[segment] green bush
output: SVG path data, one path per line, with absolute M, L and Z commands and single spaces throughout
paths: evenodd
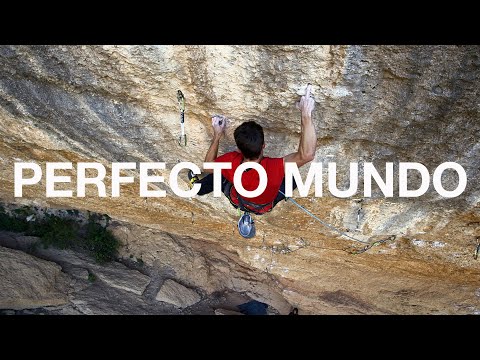
M 26 218 L 27 216 L 35 214 L 35 211 L 29 206 L 26 205 L 22 207 L 14 209 L 13 212 L 18 215 L 22 217 L 22 218 Z
M 110 231 L 103 227 L 99 224 L 93 221 L 89 221 L 87 225 L 87 231 L 85 240 L 85 244 L 87 248 L 92 254 L 97 262 L 102 263 L 114 260 L 116 258 L 118 250 L 120 243 L 113 235 Z
M 35 226 L 31 226 L 29 230 L 25 233 L 28 235 L 41 237 L 41 241 L 45 248 L 51 246 L 62 249 L 73 248 L 79 244 L 78 234 L 79 226 L 74 220 L 62 218 L 48 213 L 43 220 L 35 223 Z
M 26 206 L 14 210 L 12 215 L 8 214 L 0 204 L 0 230 L 4 230 L 18 232 L 23 232 L 27 235 L 39 237 L 44 248 L 51 246 L 62 249 L 72 248 L 75 249 L 85 249 L 99 263 L 103 263 L 114 260 L 117 256 L 120 243 L 113 235 L 110 231 L 106 229 L 110 221 L 110 217 L 105 214 L 102 215 L 89 213 L 89 220 L 87 224 L 82 227 L 73 219 L 67 219 L 51 214 L 46 214 L 44 219 L 27 222 L 26 217 L 35 213 L 30 207 Z M 78 210 L 67 210 L 65 213 L 78 215 Z M 98 222 L 104 219 L 106 220 L 106 227 L 101 226 Z
M 27 230 L 28 228 L 28 222 L 25 220 L 12 215 L 7 214 L 5 210 L 1 205 L 0 208 L 0 230 L 10 231 L 17 232 L 23 232 Z

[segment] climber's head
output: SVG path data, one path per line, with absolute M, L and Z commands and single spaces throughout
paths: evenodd
M 249 121 L 243 123 L 235 129 L 234 134 L 235 141 L 238 148 L 247 160 L 254 160 L 258 159 L 261 155 L 265 146 L 264 141 L 264 135 L 262 126 L 261 126 L 254 121 Z

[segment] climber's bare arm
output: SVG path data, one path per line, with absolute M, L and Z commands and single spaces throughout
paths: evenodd
M 301 135 L 297 152 L 290 154 L 284 157 L 284 162 L 295 162 L 299 168 L 300 167 L 313 160 L 315 156 L 317 138 L 312 119 L 312 112 L 314 108 L 314 100 L 310 97 L 311 89 L 311 85 L 307 86 L 306 94 L 302 96 L 299 103 L 297 103 L 297 107 L 301 112 Z
M 214 162 L 218 155 L 218 151 L 219 145 L 220 140 L 224 134 L 225 126 L 225 120 L 226 119 L 214 116 L 212 119 L 212 126 L 214 131 L 214 135 L 210 147 L 206 154 L 204 162 Z M 213 173 L 213 169 L 203 169 L 203 173 Z

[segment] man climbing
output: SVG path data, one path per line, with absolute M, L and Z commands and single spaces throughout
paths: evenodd
M 230 201 L 233 206 L 244 212 L 238 223 L 238 228 L 241 235 L 246 238 L 255 237 L 255 226 L 250 213 L 261 215 L 273 209 L 277 203 L 286 197 L 278 191 L 285 192 L 285 179 L 284 166 L 285 162 L 295 162 L 299 168 L 314 159 L 317 139 L 312 119 L 312 112 L 314 108 L 314 100 L 311 95 L 311 85 L 307 84 L 306 93 L 296 105 L 301 113 L 301 133 L 298 150 L 282 158 L 270 158 L 263 155 L 265 146 L 263 129 L 260 125 L 253 121 L 244 122 L 234 130 L 234 134 L 237 150 L 217 157 L 220 139 L 224 135 L 226 120 L 223 116 L 213 116 L 212 121 L 214 136 L 209 149 L 205 157 L 205 162 L 230 162 L 232 165 L 231 169 L 222 170 L 222 191 Z M 233 179 L 236 168 L 244 162 L 257 162 L 266 170 L 268 180 L 266 190 L 256 198 L 246 198 L 239 195 L 233 185 Z M 209 174 L 200 180 L 193 172 L 189 172 L 189 178 L 191 185 L 198 182 L 202 185 L 198 195 L 208 194 L 213 191 L 213 170 L 204 168 L 204 172 Z M 257 189 L 259 182 L 259 176 L 257 172 L 247 168 L 242 175 L 241 181 L 245 190 L 250 191 Z M 293 188 L 297 186 L 294 181 Z

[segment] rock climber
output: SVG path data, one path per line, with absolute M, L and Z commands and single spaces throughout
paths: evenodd
M 255 236 L 255 225 L 250 213 L 261 215 L 272 210 L 276 204 L 286 197 L 278 191 L 285 193 L 285 177 L 284 166 L 285 162 L 295 162 L 299 168 L 313 160 L 315 155 L 317 138 L 312 118 L 312 113 L 315 103 L 311 91 L 311 85 L 308 84 L 304 95 L 296 105 L 301 113 L 301 132 L 298 150 L 281 158 L 272 158 L 264 156 L 265 145 L 263 127 L 254 121 L 244 122 L 235 129 L 234 134 L 237 150 L 217 157 L 220 140 L 224 134 L 226 122 L 226 118 L 218 115 L 212 117 L 212 123 L 214 134 L 210 147 L 205 155 L 205 162 L 230 162 L 232 165 L 231 169 L 222 169 L 222 191 L 234 207 L 244 212 L 238 223 L 238 230 L 243 237 L 248 238 Z M 236 168 L 243 162 L 257 162 L 266 170 L 268 180 L 266 189 L 260 196 L 253 198 L 246 198 L 239 195 L 233 185 L 233 179 Z M 201 179 L 190 170 L 188 176 L 191 186 L 195 183 L 201 183 L 201 188 L 197 195 L 204 195 L 213 191 L 213 169 L 204 169 L 203 172 L 208 174 Z M 241 181 L 245 190 L 251 191 L 257 189 L 259 182 L 259 176 L 257 172 L 247 168 L 242 175 Z M 294 190 L 296 185 L 294 180 L 293 186 Z

